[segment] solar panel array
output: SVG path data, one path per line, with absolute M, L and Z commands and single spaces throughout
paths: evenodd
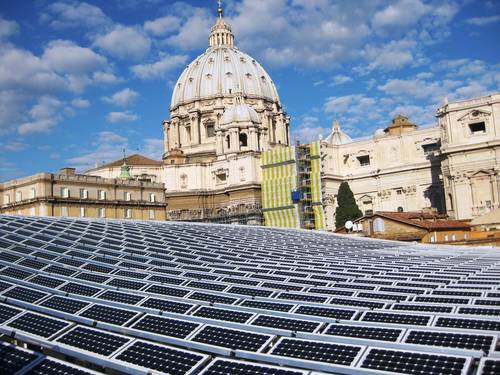
M 324 233 L 235 226 L 165 222 L 99 221 L 63 218 L 0 217 L 0 374 L 92 374 L 111 369 L 118 372 L 138 374 L 263 374 L 290 375 L 328 373 L 361 374 L 386 373 L 466 375 L 500 373 L 498 338 L 500 331 L 500 253 L 497 249 L 436 247 L 338 236 Z

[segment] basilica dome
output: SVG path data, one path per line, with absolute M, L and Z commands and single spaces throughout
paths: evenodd
M 234 47 L 234 38 L 230 25 L 226 23 L 220 11 L 216 24 L 212 27 L 209 42 L 210 47 L 200 56 L 187 66 L 176 83 L 172 96 L 171 111 L 180 105 L 195 101 L 224 96 L 230 96 L 236 92 L 241 92 L 243 96 L 249 98 L 265 99 L 280 104 L 278 93 L 274 83 L 262 66 L 253 58 Z
M 352 139 L 340 128 L 340 124 L 338 123 L 335 119 L 332 125 L 332 129 L 330 133 L 326 139 L 326 142 L 331 145 L 335 145 L 336 146 L 346 144 L 352 142 Z

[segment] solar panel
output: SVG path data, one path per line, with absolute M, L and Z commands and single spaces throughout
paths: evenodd
M 337 324 L 336 323 L 328 326 L 324 333 L 324 334 L 329 335 L 349 337 L 368 339 L 385 341 L 394 342 L 398 341 L 403 331 L 402 329 L 390 328 L 382 328 L 376 327 L 360 326 Z
M 74 347 L 90 352 L 106 356 L 110 356 L 130 341 L 130 339 L 126 337 L 108 333 L 89 328 L 77 326 L 62 336 L 55 340 L 59 343 Z
M 106 323 L 117 325 L 124 325 L 132 319 L 137 316 L 137 312 L 135 312 L 108 306 L 95 304 L 86 309 L 78 315 L 83 317 Z
M 433 346 L 449 347 L 473 350 L 480 350 L 487 354 L 495 347 L 496 341 L 495 336 L 489 335 L 483 335 L 459 333 L 444 332 L 430 331 L 410 330 L 405 338 L 404 342 L 408 343 Z
M 56 374 L 61 375 L 96 375 L 99 373 L 92 371 L 70 364 L 66 363 L 53 359 L 49 358 L 45 358 L 34 366 L 29 369 L 24 375 L 52 375 Z
M 90 303 L 77 300 L 66 297 L 58 296 L 53 296 L 48 299 L 42 302 L 41 305 L 42 306 L 67 313 L 75 314 L 90 304 Z
M 193 315 L 196 316 L 216 320 L 226 321 L 230 322 L 243 323 L 247 322 L 249 319 L 253 317 L 253 314 L 245 312 L 229 310 L 203 306 L 197 310 Z
M 71 325 L 70 323 L 57 319 L 50 318 L 42 315 L 28 312 L 11 321 L 6 325 L 9 327 L 38 336 L 45 338 L 49 338 Z
M 34 353 L 29 351 L 18 348 L 13 345 L 7 344 L 3 342 L 0 342 L 0 373 L 7 375 L 13 375 L 19 372 L 35 361 L 39 358 L 39 354 Z
M 371 348 L 362 360 L 361 367 L 364 368 L 392 372 L 410 374 L 441 374 L 460 375 L 466 373 L 470 365 L 470 358 L 466 357 L 452 356 L 395 350 Z
M 251 322 L 251 325 L 274 328 L 295 331 L 313 332 L 317 330 L 321 325 L 321 323 L 312 321 L 303 320 L 286 318 L 274 316 L 264 315 L 259 315 L 256 319 Z
M 276 367 L 253 363 L 248 363 L 225 359 L 216 359 L 203 370 L 200 374 L 205 375 L 239 374 L 254 375 L 305 375 L 306 371 L 288 369 L 280 367 Z
M 0 305 L 0 324 L 5 322 L 10 319 L 19 314 L 23 311 L 12 307 L 1 304 Z
M 272 349 L 271 354 L 278 356 L 297 358 L 310 361 L 325 362 L 333 364 L 348 366 L 352 364 L 358 357 L 363 347 L 357 346 L 345 345 L 298 339 L 282 338 Z
M 142 331 L 155 333 L 157 334 L 179 338 L 185 338 L 191 334 L 191 333 L 202 325 L 199 323 L 187 322 L 182 320 L 150 315 L 146 315 L 130 327 Z
M 3 292 L 3 296 L 27 302 L 33 303 L 47 296 L 48 294 L 31 289 L 19 286 L 9 289 L 5 292 Z
M 249 332 L 226 328 L 206 325 L 199 332 L 195 334 L 191 340 L 193 341 L 226 348 L 252 351 L 258 351 L 265 347 L 273 337 L 269 335 Z
M 168 374 L 176 375 L 189 374 L 193 373 L 202 362 L 206 360 L 206 356 L 200 354 L 183 351 L 162 345 L 157 345 L 142 341 L 137 341 L 121 352 L 115 358 L 118 360 L 138 366 Z

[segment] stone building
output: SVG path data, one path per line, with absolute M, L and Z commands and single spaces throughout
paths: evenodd
M 11 214 L 37 216 L 60 216 L 92 218 L 106 218 L 148 220 L 165 220 L 165 200 L 163 184 L 139 181 L 131 179 L 112 179 L 86 175 L 76 174 L 74 169 L 67 168 L 62 170 L 58 174 L 42 173 L 0 184 L 0 196 L 2 200 L 0 207 L 0 214 Z

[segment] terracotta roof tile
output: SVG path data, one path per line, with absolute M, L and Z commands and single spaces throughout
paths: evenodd
M 139 154 L 134 154 L 126 157 L 126 161 L 129 166 L 159 166 L 163 165 L 163 161 L 154 160 Z M 95 169 L 106 168 L 120 167 L 123 163 L 123 158 L 118 160 L 114 161 L 104 165 L 100 166 Z

